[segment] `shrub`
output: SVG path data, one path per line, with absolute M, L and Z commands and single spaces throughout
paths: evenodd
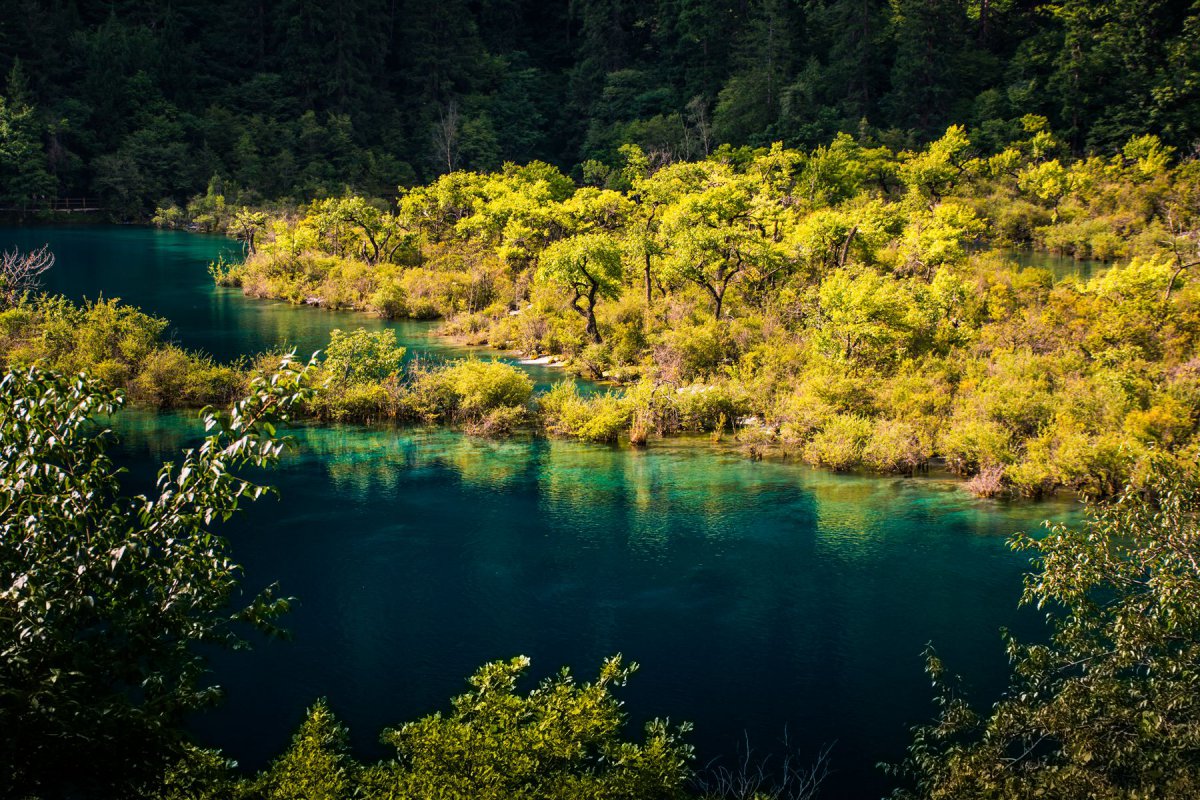
M 372 422 L 381 420 L 391 416 L 391 395 L 386 386 L 379 384 L 355 384 L 347 387 L 332 397 L 332 407 L 335 419 L 353 420 L 363 422 Z
M 390 329 L 371 331 L 361 328 L 348 333 L 336 328 L 332 331 L 323 366 L 333 381 L 342 385 L 381 381 L 398 373 L 403 362 L 405 348 L 397 346 L 396 333 Z
M 616 442 L 622 432 L 629 427 L 631 419 L 631 408 L 621 395 L 611 392 L 584 397 L 579 396 L 575 382 L 560 382 L 539 399 L 539 407 L 546 429 L 556 434 L 596 442 Z
M 938 449 L 952 470 L 961 475 L 970 475 L 979 472 L 982 468 L 1000 466 L 1013 461 L 1011 434 L 996 422 L 964 414 L 958 414 L 951 419 L 938 437 Z
M 461 414 L 472 417 L 480 416 L 499 408 L 524 406 L 532 396 L 533 383 L 526 373 L 514 366 L 498 361 L 485 361 L 472 359 L 457 362 L 446 368 L 444 377 L 455 397 L 457 409 Z
M 511 433 L 526 419 L 528 412 L 526 407 L 518 405 L 495 407 L 474 421 L 468 423 L 466 427 L 467 432 L 473 435 L 486 436 L 503 436 Z
M 1005 469 L 998 465 L 992 465 L 984 468 L 967 482 L 965 486 L 968 492 L 978 497 L 990 498 L 1002 496 L 1009 491 L 1005 479 Z
M 863 448 L 862 455 L 863 463 L 871 469 L 882 472 L 912 472 L 926 463 L 931 455 L 930 449 L 922 440 L 920 433 L 915 426 L 902 420 L 882 418 L 874 421 L 869 438 Z
M 367 303 L 368 309 L 386 318 L 391 319 L 408 316 L 407 298 L 401 286 L 393 282 L 386 282 L 371 295 Z
M 862 464 L 863 450 L 872 432 L 871 421 L 858 415 L 838 414 L 827 420 L 821 430 L 814 435 L 804 448 L 804 458 L 811 464 L 839 471 L 845 471 Z
M 675 399 L 680 429 L 692 431 L 713 431 L 723 427 L 722 421 L 736 420 L 746 414 L 746 404 L 735 397 L 733 387 L 725 382 L 717 385 L 683 387 L 676 393 Z
M 189 374 L 195 366 L 193 359 L 176 347 L 168 346 L 152 352 L 145 360 L 141 372 L 132 380 L 132 396 L 141 402 L 161 408 L 175 407 L 182 404 L 187 393 L 189 385 Z

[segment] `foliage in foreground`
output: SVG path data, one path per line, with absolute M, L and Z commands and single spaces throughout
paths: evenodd
M 612 658 L 592 683 L 577 683 L 565 671 L 522 695 L 515 686 L 529 662 L 524 658 L 484 665 L 451 709 L 383 733 L 396 758 L 361 765 L 348 753 L 346 732 L 322 702 L 314 705 L 286 753 L 256 777 L 240 778 L 221 754 L 188 747 L 179 730 L 181 714 L 210 704 L 218 693 L 201 685 L 204 663 L 192 648 L 196 643 L 243 646 L 237 626 L 250 623 L 270 632 L 287 603 L 269 590 L 243 606 L 236 596 L 236 567 L 211 525 L 267 490 L 235 476 L 230 470 L 271 464 L 281 452 L 271 423 L 298 407 L 311 372 L 285 365 L 270 378 L 260 377 L 227 417 L 205 412 L 206 440 L 160 472 L 157 495 L 127 497 L 105 450 L 112 434 L 95 424 L 119 405 L 119 398 L 85 377 L 70 380 L 35 368 L 0 378 L 0 580 L 0 730 L 0 762 L 11 766 L 0 791 L 19 795 L 121 796 L 134 792 L 156 798 L 574 798 L 672 798 L 688 792 L 691 750 L 680 738 L 686 730 L 653 721 L 640 744 L 622 739 L 624 716 L 611 693 L 633 670 Z M 1044 539 L 1018 537 L 1014 546 L 1038 554 L 1023 599 L 1052 609 L 1053 635 L 1047 644 L 1007 643 L 1013 669 L 1010 688 L 986 715 L 972 710 L 935 655 L 928 660 L 941 708 L 936 722 L 918 729 L 907 760 L 892 770 L 909 784 L 896 798 L 1033 798 L 1125 800 L 1192 796 L 1200 790 L 1200 477 L 1195 464 L 1155 453 L 1135 481 L 1080 529 L 1054 527 Z
M 239 568 L 213 526 L 235 514 L 241 502 L 271 491 L 235 474 L 244 468 L 272 466 L 282 452 L 273 427 L 303 404 L 317 367 L 297 368 L 286 359 L 269 377 L 259 376 L 227 415 L 204 411 L 205 439 L 159 472 L 155 494 L 129 496 L 108 454 L 113 434 L 99 423 L 122 405 L 122 397 L 82 374 L 74 379 L 33 368 L 0 377 L 0 587 L 0 795 L 25 797 L 286 798 L 607 798 L 635 800 L 679 797 L 691 775 L 691 748 L 681 740 L 689 727 L 650 722 L 640 743 L 623 739 L 625 715 L 611 690 L 624 684 L 637 666 L 609 658 L 594 682 L 578 683 L 565 670 L 523 694 L 516 684 L 530 664 L 524 657 L 485 665 L 470 679 L 470 691 L 454 700 L 450 710 L 383 732 L 383 740 L 397 749 L 395 759 L 372 765 L 359 764 L 348 753 L 346 732 L 321 701 L 311 709 L 288 751 L 257 777 L 242 779 L 219 753 L 195 749 L 181 732 L 183 716 L 219 700 L 219 688 L 204 685 L 205 661 L 195 646 L 245 647 L 242 628 L 277 633 L 276 620 L 290 605 L 272 586 L 247 602 L 238 591 Z
M 350 756 L 347 732 L 322 700 L 309 709 L 288 750 L 258 776 L 240 779 L 217 752 L 193 750 L 165 776 L 163 797 L 173 800 L 211 796 L 269 800 L 339 800 L 351 798 L 443 798 L 447 800 L 562 799 L 651 800 L 682 797 L 691 773 L 692 748 L 681 740 L 689 726 L 673 728 L 659 719 L 648 724 L 642 744 L 622 739 L 625 716 L 611 689 L 623 685 L 637 665 L 624 666 L 619 656 L 605 661 L 595 682 L 579 683 L 564 670 L 526 693 L 517 692 L 517 681 L 529 666 L 529 659 L 522 657 L 483 666 L 470 678 L 470 691 L 454 699 L 449 714 L 438 713 L 384 732 L 381 741 L 397 750 L 394 759 L 366 765 Z
M 239 568 L 213 525 L 235 513 L 243 499 L 257 499 L 267 490 L 236 475 L 240 469 L 273 465 L 282 450 L 272 425 L 288 416 L 302 397 L 306 372 L 285 361 L 271 378 L 258 378 L 228 414 L 204 411 L 205 440 L 159 472 L 156 489 L 148 495 L 127 495 L 107 451 L 113 435 L 98 422 L 121 406 L 121 397 L 86 376 L 69 378 L 35 368 L 7 372 L 0 380 L 0 727 L 0 796 L 20 796 L 33 790 L 50 796 L 87 790 L 98 794 L 156 771 L 181 739 L 179 727 L 183 714 L 209 705 L 218 698 L 218 690 L 204 685 L 205 665 L 196 645 L 245 646 L 240 630 L 250 625 L 269 632 L 289 603 L 271 588 L 247 601 L 238 595 Z
M 1181 465 L 1159 455 L 1145 474 L 1081 528 L 1053 527 L 1044 539 L 1016 537 L 1013 547 L 1036 553 L 1036 571 L 1027 576 L 1023 602 L 1051 609 L 1053 636 L 1048 644 L 1023 644 L 1006 636 L 1012 671 L 1010 688 L 986 714 L 973 710 L 939 659 L 931 653 L 927 668 L 938 690 L 936 722 L 918 729 L 907 761 L 892 771 L 910 778 L 914 789 L 897 792 L 895 797 L 958 800 L 1046 797 L 1061 800 L 1135 800 L 1200 796 L 1200 476 L 1194 463 Z

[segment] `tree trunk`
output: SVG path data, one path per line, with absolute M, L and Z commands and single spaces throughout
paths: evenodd
M 645 291 L 647 308 L 650 308 L 652 304 L 652 284 L 651 257 L 648 253 L 645 256 L 644 272 L 645 286 Z
M 599 333 L 594 311 L 595 299 L 598 289 L 598 285 L 592 282 L 585 295 L 581 290 L 581 286 L 577 284 L 573 288 L 575 295 L 571 303 L 572 307 L 586 320 L 586 333 L 593 343 L 602 344 L 602 339 Z M 586 301 L 586 308 L 580 305 L 581 299 Z
M 602 339 L 599 333 L 594 311 L 595 303 L 595 297 L 599 288 L 597 284 L 593 281 L 587 295 L 587 322 L 586 331 L 594 343 L 598 344 L 602 344 Z
M 602 344 L 602 339 L 599 333 L 593 309 L 589 306 L 586 314 L 587 320 L 586 332 L 593 342 L 597 344 Z
M 850 245 L 857 232 L 858 226 L 853 226 L 843 243 L 838 256 L 838 267 L 840 268 L 844 267 Z

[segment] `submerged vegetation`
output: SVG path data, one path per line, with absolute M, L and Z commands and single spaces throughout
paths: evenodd
M 245 263 L 214 265 L 214 279 L 255 296 L 395 317 L 442 318 L 444 331 L 469 341 L 561 361 L 574 371 L 622 386 L 615 393 L 581 397 L 564 385 L 537 402 L 547 431 L 590 440 L 644 443 L 649 435 L 731 429 L 751 452 L 783 451 L 825 468 L 909 472 L 940 462 L 967 479 L 976 493 L 1038 495 L 1065 488 L 1093 497 L 1118 492 L 1151 450 L 1183 451 L 1197 447 L 1200 307 L 1192 273 L 1200 260 L 1200 161 L 1177 157 L 1153 136 L 1133 137 L 1114 158 L 1068 159 L 1042 117 L 1026 116 L 1022 135 L 988 156 L 956 126 L 924 150 L 898 152 L 844 135 L 815 150 L 722 148 L 706 160 L 655 166 L 638 147 L 625 147 L 620 166 L 593 174 L 597 185 L 579 186 L 550 165 L 536 162 L 491 173 L 454 172 L 402 194 L 393 205 L 352 196 L 322 200 L 298 210 L 231 225 L 230 232 L 249 242 Z M 1023 246 L 1114 263 L 1090 280 L 1017 266 L 1009 249 Z M 348 405 L 324 413 L 335 418 L 413 418 L 412 408 L 378 386 L 343 391 Z M 430 401 L 416 417 L 450 419 L 447 402 Z

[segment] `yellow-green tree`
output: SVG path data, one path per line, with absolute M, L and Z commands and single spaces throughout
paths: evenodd
M 621 246 L 611 235 L 600 233 L 589 233 L 576 235 L 551 244 L 540 256 L 538 274 L 540 280 L 562 285 L 572 291 L 571 305 L 586 321 L 586 333 L 596 344 L 602 341 L 596 322 L 595 309 L 598 298 L 614 298 L 619 293 L 622 267 Z

